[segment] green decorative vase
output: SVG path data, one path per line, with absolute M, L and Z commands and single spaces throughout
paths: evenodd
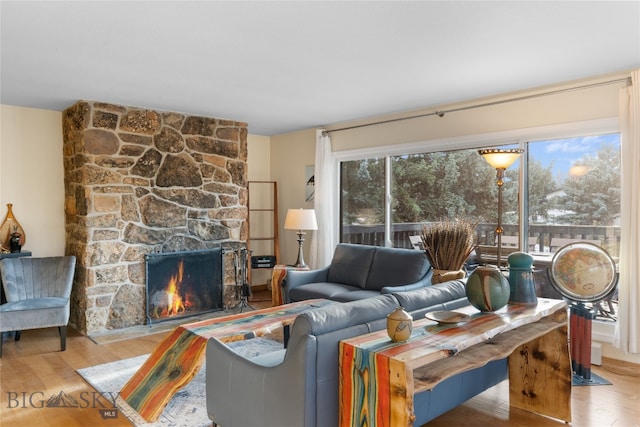
M 533 267 L 534 259 L 530 254 L 523 252 L 513 252 L 508 256 L 510 292 L 509 304 L 537 305 L 537 300 L 533 272 Z
M 496 266 L 488 265 L 477 267 L 474 272 L 469 275 L 466 286 L 466 294 L 470 304 L 482 312 L 493 312 L 503 307 L 508 303 L 510 295 L 510 286 L 507 279 Z

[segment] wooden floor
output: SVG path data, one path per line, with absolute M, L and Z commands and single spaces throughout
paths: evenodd
M 100 409 L 109 409 L 113 406 L 107 399 L 99 395 L 76 373 L 76 369 L 148 353 L 166 336 L 168 332 L 146 335 L 98 345 L 90 339 L 70 328 L 65 352 L 59 352 L 59 336 L 56 328 L 23 331 L 21 342 L 14 342 L 12 338 L 5 337 L 3 345 L 3 355 L 0 361 L 0 426 L 29 426 L 33 425 L 62 427 L 81 426 L 130 426 L 129 422 L 121 415 L 116 419 L 102 419 Z M 604 359 L 603 367 L 593 366 L 593 372 L 610 381 L 612 385 L 579 386 L 572 389 L 573 427 L 629 427 L 640 426 L 640 366 Z M 564 423 L 518 410 L 510 410 L 508 402 L 508 383 L 504 382 L 427 424 L 430 427 L 488 426 L 495 427 L 507 426 L 530 427 L 560 426 Z M 77 399 L 81 408 L 57 408 L 43 407 L 47 400 L 62 392 Z M 256 292 L 251 303 L 256 309 L 270 305 L 268 298 Z

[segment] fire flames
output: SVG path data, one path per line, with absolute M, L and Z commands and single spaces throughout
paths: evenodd
M 159 317 L 168 317 L 177 315 L 185 311 L 185 302 L 180 293 L 180 286 L 182 283 L 182 279 L 184 276 L 184 262 L 180 261 L 178 265 L 178 271 L 170 278 L 165 291 L 166 305 L 162 310 Z
M 188 273 L 185 275 L 185 264 L 182 259 L 173 268 L 173 273 L 169 273 L 165 274 L 163 279 L 159 280 L 159 285 L 157 290 L 152 292 L 148 301 L 149 307 L 149 317 L 156 319 L 160 319 L 186 315 L 189 312 L 198 310 L 200 306 L 198 302 L 199 298 L 194 292 L 192 281 Z
M 177 273 L 171 276 L 166 291 L 167 301 L 166 316 L 171 316 L 179 314 L 185 310 L 184 302 L 179 292 L 181 283 L 182 283 L 184 272 L 184 262 L 181 260 L 178 265 L 178 269 Z

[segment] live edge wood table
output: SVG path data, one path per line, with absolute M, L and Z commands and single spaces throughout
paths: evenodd
M 156 420 L 175 393 L 191 381 L 201 367 L 204 360 L 204 353 L 208 339 L 214 337 L 224 342 L 232 342 L 265 335 L 281 327 L 288 327 L 299 314 L 311 309 L 334 303 L 328 300 L 315 299 L 232 315 L 181 325 L 162 341 L 140 368 L 120 391 L 120 396 L 147 421 L 151 422 Z
M 411 426 L 414 419 L 413 397 L 415 393 L 432 389 L 440 382 L 456 374 L 483 366 L 489 362 L 509 357 L 509 406 L 571 422 L 571 385 L 572 377 L 567 336 L 567 307 L 565 301 L 539 298 L 537 306 L 509 305 L 493 313 L 480 313 L 471 306 L 456 310 L 472 316 L 466 323 L 441 325 L 426 319 L 415 321 L 411 338 L 406 343 L 393 343 L 384 330 L 340 341 L 340 426 Z

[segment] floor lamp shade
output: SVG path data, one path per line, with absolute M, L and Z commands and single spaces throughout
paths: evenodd
M 479 150 L 479 154 L 493 167 L 497 169 L 506 169 L 510 167 L 518 158 L 523 151 L 522 149 L 483 149 Z
M 314 209 L 289 209 L 285 220 L 284 229 L 296 230 L 298 237 L 298 255 L 294 267 L 307 267 L 304 261 L 303 252 L 304 230 L 318 230 L 317 223 Z
M 497 251 L 496 255 L 497 261 L 496 265 L 500 270 L 501 262 L 501 239 L 503 231 L 502 224 L 502 192 L 504 171 L 515 162 L 524 150 L 520 149 L 507 149 L 489 148 L 487 149 L 482 149 L 478 151 L 489 164 L 496 169 L 496 181 L 498 188 L 498 209 L 496 233 L 497 239 Z

